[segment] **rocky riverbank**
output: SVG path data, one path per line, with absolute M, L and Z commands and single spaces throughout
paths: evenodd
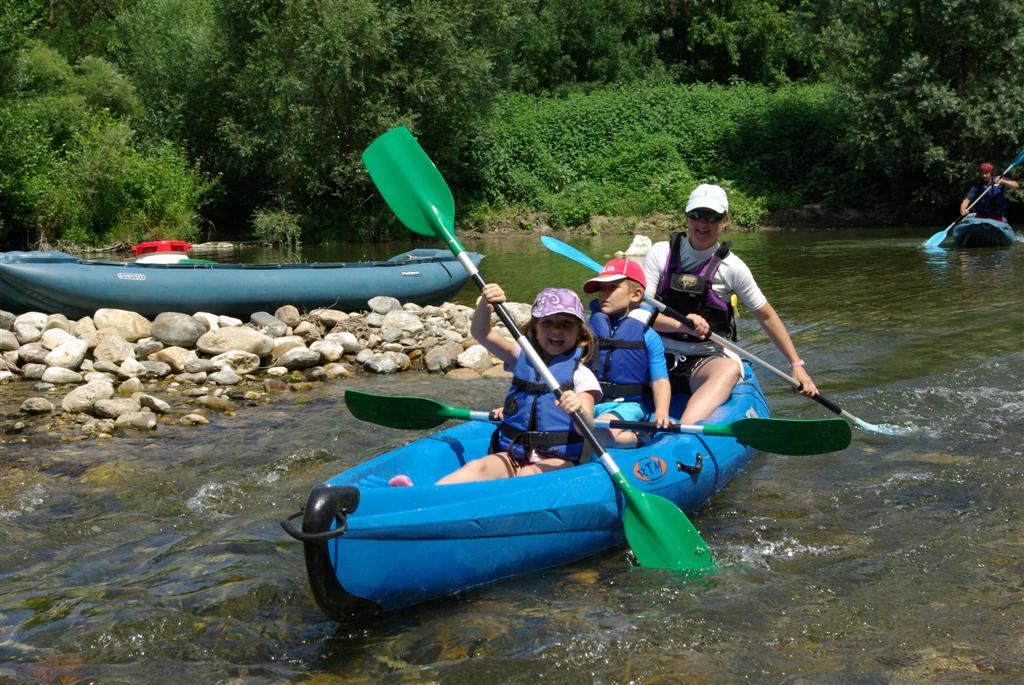
M 402 305 L 390 296 L 370 299 L 368 311 L 349 313 L 325 308 L 303 313 L 288 305 L 273 312 L 254 312 L 248 321 L 201 312 L 190 314 L 166 312 L 151 321 L 134 312 L 102 308 L 93 315 L 72 322 L 62 315 L 31 312 L 16 316 L 0 310 L 0 395 L 0 432 L 4 435 L 59 431 L 106 438 L 123 432 L 154 431 L 162 424 L 205 426 L 214 415 L 231 417 L 243 404 L 265 402 L 273 394 L 312 388 L 311 383 L 352 378 L 359 373 L 388 374 L 417 368 L 458 380 L 508 375 L 469 334 L 472 308 L 452 303 L 435 306 Z M 511 302 L 508 307 L 521 325 L 529 319 L 529 305 Z

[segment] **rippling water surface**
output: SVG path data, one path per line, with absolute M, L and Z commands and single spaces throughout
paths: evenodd
M 668 573 L 630 567 L 622 551 L 410 609 L 358 628 L 338 626 L 318 613 L 307 590 L 301 545 L 284 536 L 277 522 L 304 502 L 311 485 L 414 436 L 355 422 L 340 401 L 345 387 L 431 397 L 458 406 L 490 408 L 504 391 L 501 380 L 458 382 L 418 373 L 326 383 L 194 428 L 161 426 L 154 435 L 106 440 L 5 436 L 0 443 L 0 683 L 53 682 L 579 683 L 774 682 L 1020 682 L 1024 672 L 1024 324 L 1024 248 L 926 253 L 918 245 L 931 231 L 909 230 L 738 234 L 730 237 L 787 323 L 818 386 L 842 407 L 867 421 L 913 428 L 907 437 L 876 436 L 855 430 L 853 445 L 841 453 L 799 458 L 764 454 L 694 519 L 723 571 L 701 582 L 682 582 Z M 588 271 L 545 251 L 535 238 L 503 237 L 466 244 L 488 255 L 481 271 L 522 302 L 547 285 L 580 286 Z M 831 416 L 764 372 L 760 375 L 776 416 L 791 418 Z M 390 247 L 305 250 L 306 260 L 380 258 L 405 248 Z M 748 313 L 741 320 L 741 344 L 770 361 L 781 361 Z M 626 237 L 608 236 L 573 243 L 600 262 L 629 243 Z M 466 289 L 459 300 L 471 304 L 476 294 Z

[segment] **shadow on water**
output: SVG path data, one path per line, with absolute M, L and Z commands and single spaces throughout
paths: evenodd
M 210 682 L 445 683 L 712 682 L 1013 682 L 1024 676 L 1024 587 L 1024 497 L 1021 437 L 1024 432 L 1024 321 L 1021 300 L 1023 250 L 923 253 L 924 231 L 889 231 L 734 234 L 734 245 L 790 328 L 816 382 L 833 400 L 866 420 L 912 427 L 914 434 L 898 438 L 855 431 L 854 443 L 843 453 L 796 457 L 763 454 L 694 519 L 717 558 L 721 572 L 698 582 L 682 582 L 672 574 L 633 567 L 624 550 L 392 614 L 364 626 L 342 627 L 319 614 L 307 589 L 301 546 L 283 535 L 277 523 L 304 502 L 311 485 L 419 434 L 359 424 L 340 399 L 346 388 L 428 397 L 477 410 L 497 405 L 505 387 L 501 380 L 462 382 L 416 373 L 333 382 L 219 417 L 201 429 L 161 425 L 156 434 L 107 440 L 7 436 L 0 449 L 0 682 Z M 546 285 L 581 286 L 589 272 L 546 252 L 534 239 L 504 238 L 466 244 L 489 255 L 481 270 L 522 302 Z M 760 374 L 776 417 L 820 418 L 829 414 L 764 372 Z M 741 344 L 771 362 L 781 361 L 748 312 L 741 312 Z M 628 243 L 623 236 L 602 236 L 575 244 L 600 262 Z M 476 294 L 468 288 L 459 300 L 471 304 Z

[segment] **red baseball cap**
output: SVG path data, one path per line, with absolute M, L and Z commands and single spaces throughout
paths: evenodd
M 993 168 L 993 164 L 986 162 L 980 164 L 978 168 L 981 173 L 988 173 L 992 172 Z
M 587 281 L 583 288 L 584 292 L 591 293 L 599 291 L 603 284 L 629 278 L 639 283 L 642 287 L 646 288 L 646 279 L 642 267 L 634 261 L 622 258 L 617 258 L 608 262 L 597 276 Z

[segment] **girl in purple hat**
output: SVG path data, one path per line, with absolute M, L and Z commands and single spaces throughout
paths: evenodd
M 586 323 L 584 311 L 579 298 L 573 291 L 562 288 L 546 288 L 537 295 L 532 307 L 531 318 L 524 331 L 563 389 L 560 401 L 556 399 L 516 343 L 491 327 L 493 305 L 507 301 L 504 292 L 497 284 L 488 284 L 484 288 L 472 321 L 471 333 L 489 352 L 503 361 L 505 368 L 513 373 L 513 379 L 503 406 L 493 412 L 493 417 L 502 419 L 491 440 L 491 454 L 468 462 L 459 469 L 439 480 L 438 485 L 535 475 L 572 466 L 579 463 L 584 454 L 585 443 L 574 427 L 571 414 L 580 410 L 588 421 L 592 421 L 594 404 L 601 398 L 600 384 L 586 364 L 594 348 L 594 338 Z

